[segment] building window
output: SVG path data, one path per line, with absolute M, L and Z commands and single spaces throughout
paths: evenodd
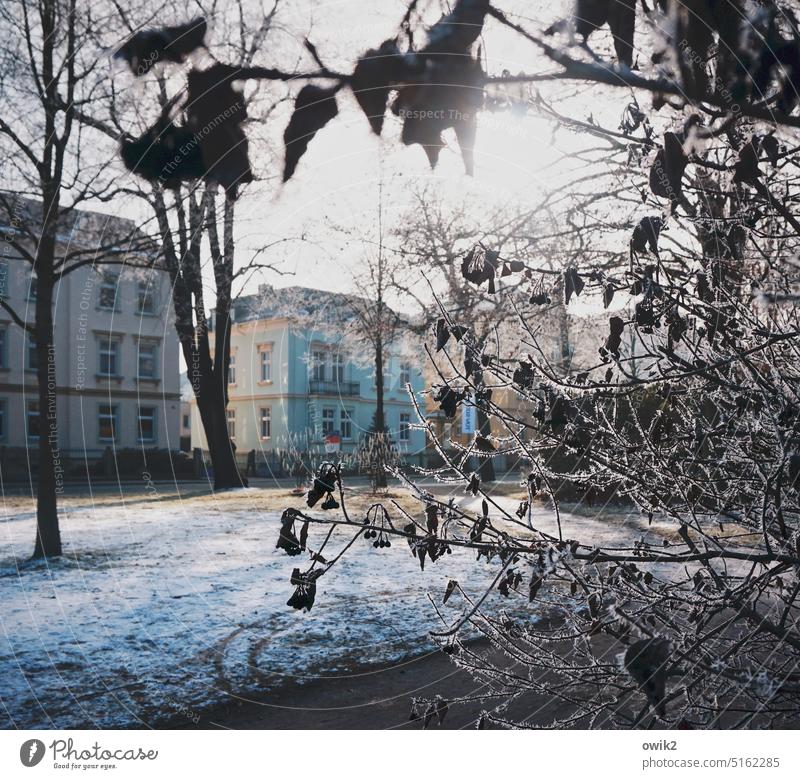
M 36 371 L 38 368 L 38 354 L 36 342 L 31 333 L 27 333 L 26 364 L 26 370 L 31 371 Z
M 0 399 L 0 440 L 4 440 L 6 435 L 7 420 L 6 409 L 6 399 Z
M 157 379 L 157 344 L 153 342 L 141 341 L 138 344 L 138 378 L 143 379 Z
M 190 415 L 188 414 L 184 414 L 183 417 L 183 428 L 187 430 L 190 426 Z
M 118 291 L 119 277 L 115 274 L 109 273 L 104 273 L 99 286 L 98 309 L 117 311 Z
M 235 353 L 231 352 L 229 356 L 228 367 L 228 384 L 232 385 L 236 384 L 236 357 Z
M 411 422 L 411 416 L 407 413 L 401 413 L 399 419 L 400 419 L 399 430 L 399 440 L 402 442 L 409 442 L 411 437 L 410 434 L 411 430 L 410 426 Z
M 39 426 L 39 405 L 38 401 L 28 401 L 26 412 L 26 420 L 27 436 L 30 441 L 34 441 L 38 440 L 40 431 Z
M 0 368 L 7 368 L 7 328 L 3 326 L 0 329 Z
M 339 431 L 343 440 L 352 440 L 352 410 L 350 409 L 340 408 L 340 426 Z
M 312 362 L 311 379 L 318 381 L 325 381 L 326 375 L 326 351 L 316 350 L 312 352 Z
M 155 290 L 150 281 L 137 281 L 137 294 L 136 313 L 147 315 L 154 315 L 156 307 L 155 294 Z
M 98 427 L 99 431 L 98 436 L 99 441 L 114 443 L 117 439 L 119 425 L 118 424 L 118 406 L 114 405 L 100 405 L 98 413 Z
M 260 381 L 265 382 L 272 381 L 272 353 L 271 349 L 266 349 L 262 348 L 260 351 Z
M 102 338 L 98 340 L 99 368 L 99 375 L 104 376 L 118 376 L 119 359 L 119 341 L 107 338 Z
M 343 382 L 345 378 L 345 366 L 344 355 L 339 352 L 337 352 L 332 355 L 332 379 L 337 382 Z
M 322 433 L 323 437 L 334 432 L 335 428 L 335 409 L 327 407 L 322 409 Z
M 260 409 L 260 432 L 262 440 L 271 438 L 271 409 L 268 407 L 264 407 Z
M 28 302 L 35 302 L 37 298 L 38 292 L 38 279 L 35 274 L 31 274 L 29 281 L 27 294 L 27 298 Z
M 8 294 L 8 263 L 5 261 L 0 261 L 0 298 L 5 298 Z
M 403 388 L 407 385 L 411 383 L 411 364 L 407 362 L 400 363 L 400 372 L 399 379 L 400 387 Z
M 156 438 L 156 411 L 155 407 L 144 407 L 140 406 L 138 412 L 138 436 L 137 440 L 140 442 L 155 442 Z
M 236 418 L 235 409 L 227 409 L 227 420 L 228 434 L 230 439 L 235 439 L 236 435 Z

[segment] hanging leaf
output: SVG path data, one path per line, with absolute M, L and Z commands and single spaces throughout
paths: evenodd
M 773 134 L 769 134 L 760 138 L 760 146 L 766 155 L 773 169 L 776 168 L 779 159 L 780 151 L 780 144 Z
M 208 179 L 218 182 L 229 195 L 235 196 L 240 185 L 254 180 L 248 154 L 248 141 L 241 125 L 247 117 L 247 111 L 241 92 L 232 85 L 245 76 L 239 67 L 218 63 L 205 70 L 193 70 L 188 74 L 187 126 L 198 138 Z
M 398 47 L 396 39 L 390 39 L 383 42 L 378 49 L 369 49 L 358 61 L 352 75 L 350 85 L 360 107 L 366 116 L 374 133 L 381 135 L 388 98 L 393 85 L 403 81 L 408 69 L 404 64 L 403 57 Z
M 284 134 L 284 143 L 286 148 L 283 181 L 288 181 L 292 176 L 300 159 L 306 151 L 309 144 L 319 130 L 339 114 L 335 96 L 341 85 L 325 88 L 310 84 L 303 87 L 297 95 L 292 116 Z
M 466 54 L 481 34 L 485 16 L 490 6 L 489 0 L 457 0 L 451 13 L 443 16 L 428 32 L 428 43 L 422 51 L 427 54 Z
M 437 320 L 435 331 L 436 335 L 436 352 L 441 351 L 450 339 L 451 333 L 444 318 L 441 318 Z
M 477 450 L 484 453 L 488 453 L 495 452 L 496 448 L 489 439 L 484 436 L 480 435 L 476 435 L 475 440 L 475 446 Z
M 664 132 L 664 146 L 660 148 L 651 167 L 649 177 L 650 188 L 654 195 L 667 198 L 671 201 L 673 212 L 683 199 L 682 186 L 682 179 L 688 160 L 683 149 L 683 140 L 679 135 L 673 132 Z
M 671 644 L 667 639 L 655 637 L 640 640 L 635 642 L 628 647 L 624 655 L 624 667 L 645 694 L 650 704 L 662 717 L 665 713 L 665 705 L 664 700 L 666 693 L 667 665 L 669 661 L 671 652 Z
M 576 0 L 573 13 L 575 31 L 582 39 L 585 44 L 592 34 L 606 23 L 610 5 L 612 0 Z M 544 32 L 552 34 L 549 29 Z M 557 28 L 553 32 L 562 30 Z
M 634 229 L 630 243 L 631 250 L 638 254 L 646 252 L 648 250 L 658 257 L 658 240 L 663 224 L 662 217 L 643 217 Z
M 131 71 L 137 76 L 145 75 L 159 62 L 183 63 L 191 52 L 205 45 L 204 41 L 207 30 L 207 24 L 204 18 L 200 17 L 182 25 L 152 29 L 140 30 L 130 38 L 115 52 L 114 57 L 126 61 Z
M 632 63 L 636 0 L 576 0 L 573 11 L 573 26 L 567 19 L 558 21 L 545 30 L 545 35 L 567 32 L 574 26 L 575 33 L 582 38 L 585 45 L 593 33 L 607 23 L 614 38 L 615 51 L 620 62 L 630 67 Z
M 435 504 L 431 504 L 425 508 L 427 527 L 428 534 L 434 535 L 438 532 L 439 522 L 439 507 Z
M 194 133 L 163 118 L 136 139 L 124 138 L 120 145 L 120 155 L 126 168 L 150 182 L 160 181 L 166 189 L 177 189 L 182 182 L 196 180 L 203 177 L 206 172 L 202 151 Z
M 604 308 L 608 308 L 614 297 L 615 293 L 615 288 L 613 284 L 610 283 L 605 286 L 603 294 L 603 302 Z
M 276 544 L 276 548 L 285 550 L 289 556 L 295 556 L 301 553 L 303 546 L 294 533 L 294 522 L 298 514 L 297 510 L 289 508 L 284 511 L 281 517 L 281 527 L 278 540 Z
M 758 149 L 757 147 L 758 139 L 754 136 L 739 149 L 737 161 L 734 166 L 733 183 L 745 183 L 752 184 L 757 183 L 762 175 L 758 165 Z
M 565 303 L 568 304 L 573 293 L 577 296 L 579 296 L 585 285 L 583 280 L 574 267 L 567 269 L 564 273 L 564 285 Z
M 531 363 L 526 361 L 524 362 L 520 362 L 518 367 L 514 371 L 512 378 L 513 383 L 523 389 L 530 389 L 532 388 L 536 378 L 536 373 Z
M 495 293 L 495 287 L 494 282 L 499 263 L 499 252 L 478 247 L 474 247 L 462 258 L 461 270 L 463 277 L 467 280 L 479 286 L 488 280 L 488 293 Z
M 446 604 L 449 599 L 452 595 L 456 588 L 458 584 L 456 580 L 452 579 L 448 581 L 443 598 L 443 604 Z
M 299 537 L 299 542 L 301 549 L 305 550 L 306 549 L 310 523 L 307 519 L 302 525 Z
M 448 57 L 443 59 L 427 60 L 423 71 L 410 83 L 400 88 L 396 99 L 392 105 L 392 111 L 403 119 L 401 139 L 405 145 L 419 144 L 423 146 L 432 169 L 436 166 L 443 145 L 442 131 L 451 128 L 455 130 L 467 175 L 473 175 L 473 150 L 477 121 L 477 114 L 483 103 L 483 84 L 484 74 L 478 61 L 469 58 Z
M 610 332 L 605 344 L 606 351 L 619 359 L 619 352 L 621 345 L 621 337 L 624 330 L 624 322 L 619 316 L 614 316 L 609 319 L 609 324 Z
M 633 62 L 633 55 L 635 26 L 636 0 L 612 0 L 609 4 L 608 19 L 609 27 L 614 39 L 614 45 L 618 60 L 629 68 Z
M 465 393 L 454 390 L 444 384 L 438 391 L 433 399 L 440 404 L 440 408 L 444 412 L 446 419 L 451 419 L 455 418 L 458 405 L 465 397 Z

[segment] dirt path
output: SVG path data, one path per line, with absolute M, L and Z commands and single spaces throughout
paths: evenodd
M 289 684 L 259 700 L 234 700 L 201 716 L 197 723 L 172 722 L 173 727 L 253 729 L 368 729 L 421 728 L 420 722 L 409 722 L 412 697 L 434 698 L 437 694 L 450 699 L 479 688 L 467 674 L 459 670 L 441 651 L 397 664 L 348 675 L 343 674 L 303 684 Z M 481 707 L 469 704 L 452 708 L 443 726 L 449 729 L 474 727 Z
M 291 683 L 269 692 L 259 699 L 234 699 L 201 715 L 197 721 L 174 720 L 166 725 L 173 728 L 288 729 L 335 729 L 340 730 L 421 729 L 422 722 L 410 720 L 412 698 L 434 699 L 439 694 L 447 701 L 488 690 L 454 664 L 445 653 L 438 651 L 406 661 L 351 673 L 344 672 L 303 684 Z M 547 726 L 567 713 L 562 704 L 531 692 L 513 703 L 507 711 L 515 721 L 535 726 Z M 451 704 L 443 726 L 434 721 L 432 729 L 466 729 L 475 728 L 484 706 L 479 702 Z M 594 639 L 595 651 L 600 654 L 618 651 L 613 642 L 602 636 Z M 492 652 L 487 641 L 481 640 L 470 644 L 478 653 Z M 514 665 L 496 654 L 494 659 L 513 671 Z

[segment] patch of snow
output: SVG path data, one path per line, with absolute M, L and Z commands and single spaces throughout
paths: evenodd
M 155 724 L 176 710 L 193 713 L 233 695 L 246 697 L 283 682 L 359 672 L 371 666 L 437 650 L 427 632 L 443 627 L 427 597 L 429 591 L 439 605 L 448 580 L 455 577 L 471 595 L 479 595 L 496 574 L 499 561 L 476 563 L 472 552 L 455 550 L 421 572 L 405 543 L 395 542 L 390 549 L 376 549 L 362 539 L 319 581 L 316 602 L 310 613 L 300 613 L 285 605 L 293 590 L 289 580 L 293 566 L 305 566 L 309 557 L 289 557 L 276 548 L 280 514 L 250 510 L 231 510 L 208 502 L 134 501 L 123 507 L 77 508 L 64 513 L 61 528 L 67 556 L 54 563 L 28 561 L 35 532 L 34 516 L 6 516 L 0 528 L 0 727 L 108 728 Z M 465 605 L 456 595 L 442 609 L 448 620 L 457 620 Z M 309 548 L 318 548 L 327 527 L 311 527 Z M 564 516 L 599 529 L 608 522 Z M 352 530 L 337 531 L 341 544 L 350 537 Z

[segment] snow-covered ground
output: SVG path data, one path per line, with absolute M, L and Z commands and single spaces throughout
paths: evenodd
M 429 591 L 439 600 L 450 577 L 477 593 L 493 574 L 469 552 L 448 555 L 422 571 L 405 544 L 379 550 L 362 540 L 319 582 L 316 604 L 310 613 L 299 613 L 285 605 L 294 588 L 288 583 L 292 568 L 305 558 L 291 558 L 275 548 L 279 513 L 259 510 L 259 490 L 250 490 L 246 496 L 249 508 L 231 508 L 223 501 L 137 499 L 124 505 L 70 508 L 61 521 L 67 557 L 53 564 L 27 562 L 34 535 L 33 512 L 8 511 L 0 520 L 0 727 L 101 727 L 153 725 L 176 711 L 188 716 L 233 694 L 244 697 L 285 680 L 348 673 L 435 649 L 427 631 L 441 625 L 426 595 Z M 566 535 L 630 536 L 631 527 L 619 522 L 564 515 Z M 443 610 L 455 620 L 464 602 L 454 597 Z M 309 547 L 318 546 L 323 527 L 311 528 Z M 552 528 L 552 517 L 537 518 Z

